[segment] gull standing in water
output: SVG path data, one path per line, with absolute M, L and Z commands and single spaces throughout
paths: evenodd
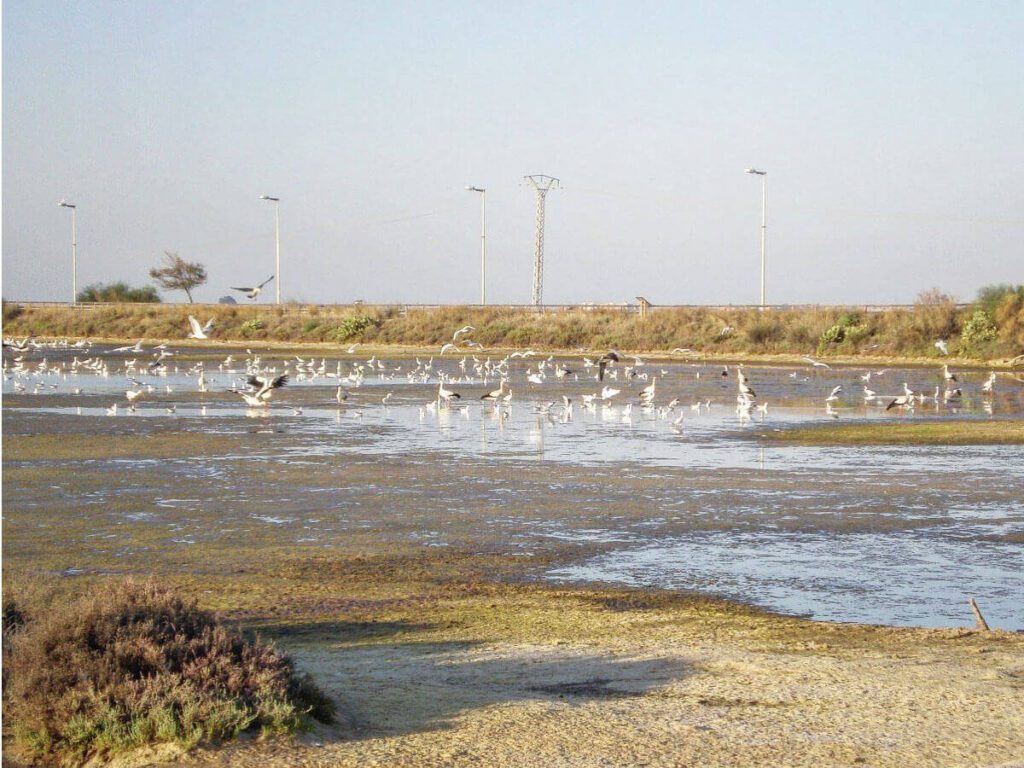
M 652 402 L 656 391 L 656 387 L 657 377 L 654 377 L 651 384 L 642 389 L 639 394 L 639 398 L 644 404 L 648 404 Z
M 443 383 L 440 382 L 438 392 L 438 400 L 448 404 L 454 399 L 460 399 L 461 395 L 445 388 Z
M 996 381 L 996 374 L 993 370 L 989 375 L 988 379 L 984 382 L 981 388 L 982 392 L 987 395 L 991 395 L 993 393 L 994 385 Z
M 502 379 L 500 383 L 499 389 L 489 392 L 481 397 L 480 399 L 486 401 L 497 401 L 505 395 L 507 383 L 506 379 Z

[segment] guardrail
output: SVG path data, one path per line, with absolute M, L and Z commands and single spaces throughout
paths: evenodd
M 187 308 L 199 312 L 225 308 L 256 309 L 297 315 L 325 312 L 377 310 L 405 312 L 421 310 L 425 311 L 458 308 L 472 310 L 501 310 L 546 313 L 617 311 L 628 313 L 639 313 L 642 305 L 634 303 L 534 305 L 530 304 L 418 304 L 412 303 L 284 304 L 199 304 L 108 302 L 70 302 L 5 300 L 6 304 L 32 309 L 63 308 L 86 312 L 111 307 L 142 308 L 157 308 L 164 307 Z M 919 305 L 912 304 L 777 304 L 764 306 L 765 311 L 843 310 L 871 313 L 895 310 L 910 310 Z M 678 310 L 733 311 L 759 310 L 760 304 L 703 304 L 662 305 L 652 304 L 647 307 L 650 312 Z M 957 309 L 968 308 L 971 304 L 955 304 Z

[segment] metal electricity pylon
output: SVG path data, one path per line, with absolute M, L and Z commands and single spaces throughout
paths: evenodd
M 534 188 L 536 192 L 536 245 L 534 269 L 532 300 L 533 305 L 541 306 L 543 297 L 543 270 L 545 211 L 545 198 L 548 191 L 559 187 L 559 179 L 539 174 L 525 176 L 524 180 L 529 182 Z

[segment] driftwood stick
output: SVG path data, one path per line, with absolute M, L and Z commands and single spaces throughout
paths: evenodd
M 989 631 L 990 629 L 974 598 L 973 597 L 968 600 L 975 617 L 977 629 L 984 631 Z

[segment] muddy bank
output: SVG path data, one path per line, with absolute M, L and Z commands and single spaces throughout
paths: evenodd
M 995 421 L 928 421 L 916 423 L 846 424 L 827 424 L 762 432 L 757 434 L 757 439 L 779 444 L 815 445 L 927 445 L 961 446 L 978 445 L 1024 445 L 1024 421 L 1017 419 L 1004 419 Z
M 206 747 L 171 763 L 192 766 L 604 766 L 608 765 L 891 766 L 1004 765 L 1024 758 L 1019 734 L 1024 725 L 1024 637 L 1014 633 L 964 630 L 920 630 L 820 623 L 781 617 L 715 599 L 654 591 L 560 588 L 510 583 L 522 566 L 514 559 L 454 551 L 407 551 L 400 554 L 276 554 L 247 564 L 238 558 L 220 577 L 171 576 L 178 589 L 196 595 L 248 629 L 276 639 L 342 705 L 342 722 L 294 740 L 240 743 L 219 748 Z

